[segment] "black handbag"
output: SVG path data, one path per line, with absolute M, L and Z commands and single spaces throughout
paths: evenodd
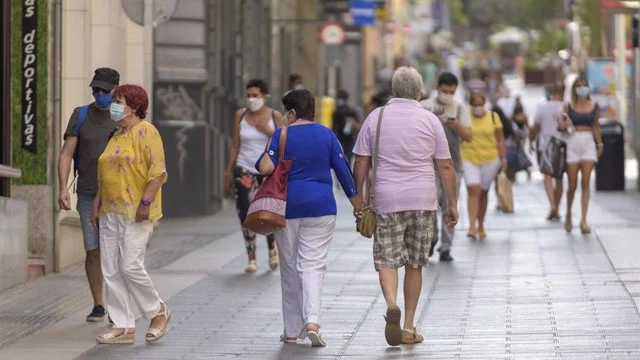
M 517 147 L 508 153 L 508 167 L 516 172 L 520 171 L 525 170 L 532 166 L 531 160 L 530 160 L 525 151 L 522 143 L 518 142 Z
M 555 137 L 550 137 L 545 148 L 540 150 L 539 162 L 539 166 L 541 173 L 545 174 L 557 179 L 561 179 L 566 169 L 566 155 L 567 143 Z

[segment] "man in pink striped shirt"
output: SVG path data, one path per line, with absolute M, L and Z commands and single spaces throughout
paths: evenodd
M 392 91 L 394 98 L 383 107 L 375 110 L 367 117 L 360 132 L 354 148 L 356 159 L 354 167 L 354 176 L 359 193 L 363 193 L 363 187 L 373 161 L 377 162 L 377 175 L 375 181 L 375 201 L 373 205 L 377 213 L 377 225 L 373 248 L 374 265 L 379 274 L 380 282 L 387 305 L 385 336 L 388 343 L 393 346 L 401 344 L 417 344 L 425 339 L 414 329 L 414 318 L 422 284 L 422 267 L 427 265 L 430 245 L 435 236 L 434 221 L 438 207 L 434 162 L 438 168 L 450 207 L 446 211 L 447 226 L 454 227 L 458 219 L 455 182 L 455 172 L 444 130 L 440 121 L 435 115 L 425 110 L 419 102 L 423 84 L 421 76 L 414 68 L 400 67 L 394 74 L 392 80 Z M 398 275 L 397 269 L 405 266 L 405 316 L 404 327 L 400 327 L 401 311 L 397 305 Z M 378 154 L 374 154 L 378 122 L 381 122 Z

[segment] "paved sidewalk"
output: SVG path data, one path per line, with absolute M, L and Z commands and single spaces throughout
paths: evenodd
M 256 275 L 242 274 L 246 262 L 240 234 L 236 232 L 205 245 L 170 263 L 153 266 L 152 277 L 173 310 L 173 319 L 165 339 L 155 344 L 146 344 L 143 337 L 149 321 L 139 320 L 136 344 L 129 346 L 95 346 L 94 337 L 107 330 L 107 324 L 84 324 L 84 308 L 0 350 L 0 360 L 46 359 L 51 360 L 84 359 L 190 359 L 512 359 L 640 359 L 640 320 L 632 294 L 640 296 L 640 265 L 636 265 L 639 254 L 629 250 L 635 230 L 634 217 L 619 215 L 638 208 L 638 194 L 597 193 L 589 212 L 594 235 L 565 234 L 561 224 L 545 222 L 546 202 L 538 176 L 531 182 L 522 181 L 514 186 L 517 213 L 510 215 L 494 212 L 495 203 L 491 201 L 487 226 L 489 238 L 484 241 L 470 241 L 464 236 L 467 225 L 464 197 L 461 202 L 462 219 L 454 247 L 455 263 L 439 264 L 436 259 L 425 271 L 423 294 L 417 317 L 417 326 L 426 338 L 425 344 L 392 348 L 385 344 L 383 332 L 385 306 L 371 262 L 371 241 L 355 235 L 347 201 L 341 197 L 338 227 L 330 255 L 323 300 L 322 331 L 330 346 L 313 350 L 308 343 L 285 345 L 277 341 L 282 330 L 279 273 L 265 269 L 266 243 L 260 242 L 258 253 L 263 265 Z M 157 235 L 164 233 L 168 242 L 176 238 L 175 251 L 181 251 L 180 236 L 207 237 L 209 232 L 221 231 L 219 226 L 201 226 L 195 221 L 191 224 L 182 222 L 164 223 Z M 46 309 L 64 309 L 63 304 L 48 308 L 33 304 L 32 311 L 46 313 Z M 50 286 L 32 297 L 52 298 Z M 225 229 L 233 229 L 238 223 L 229 215 Z M 50 277 L 52 281 L 71 276 L 61 274 Z M 0 303 L 8 304 L 5 294 L 0 294 Z M 614 255 L 610 260 L 602 244 Z
M 417 346 L 387 347 L 383 334 L 383 315 L 385 307 L 371 263 L 371 242 L 354 234 L 345 200 L 341 201 L 341 216 L 330 256 L 323 301 L 322 326 L 329 347 L 313 350 L 308 344 L 286 345 L 277 342 L 281 330 L 279 274 L 265 269 L 254 275 L 241 274 L 246 260 L 241 256 L 170 299 L 174 317 L 166 338 L 158 344 L 145 344 L 141 333 L 133 346 L 97 346 L 77 359 L 343 359 L 635 359 L 640 358 L 640 318 L 633 300 L 618 276 L 597 237 L 600 231 L 625 228 L 629 221 L 610 214 L 597 202 L 592 205 L 591 214 L 594 236 L 566 235 L 560 224 L 549 224 L 544 219 L 546 212 L 541 184 L 535 181 L 516 185 L 514 191 L 517 200 L 516 214 L 506 215 L 490 211 L 488 225 L 489 238 L 484 241 L 470 241 L 464 237 L 465 220 L 457 235 L 454 254 L 456 261 L 450 264 L 439 264 L 436 260 L 425 272 L 422 301 L 419 305 L 417 325 L 426 337 L 426 343 Z M 169 266 L 162 271 L 178 271 L 190 265 L 186 261 L 181 265 Z M 148 321 L 140 321 L 138 325 L 142 333 L 146 328 Z M 259 251 L 265 251 L 263 242 Z
M 84 318 L 90 311 L 93 305 L 87 282 L 83 264 L 77 264 L 61 272 L 37 278 L 0 293 L 0 359 L 4 360 L 6 355 L 3 350 L 37 332 L 71 317 L 80 322 L 84 322 Z M 236 211 L 230 206 L 226 206 L 225 210 L 213 217 L 200 217 L 185 219 L 171 219 L 163 220 L 151 239 L 146 258 L 148 269 L 152 271 L 167 265 L 199 248 L 238 230 Z

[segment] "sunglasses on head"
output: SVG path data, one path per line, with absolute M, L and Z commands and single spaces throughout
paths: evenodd
M 95 93 L 99 93 L 101 92 L 105 94 L 109 94 L 110 92 L 110 91 L 103 88 L 97 87 L 92 87 L 92 91 Z

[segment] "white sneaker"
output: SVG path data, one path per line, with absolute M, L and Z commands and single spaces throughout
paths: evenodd
M 257 263 L 255 260 L 250 260 L 248 264 L 245 269 L 245 273 L 254 273 L 256 272 L 258 268 Z

